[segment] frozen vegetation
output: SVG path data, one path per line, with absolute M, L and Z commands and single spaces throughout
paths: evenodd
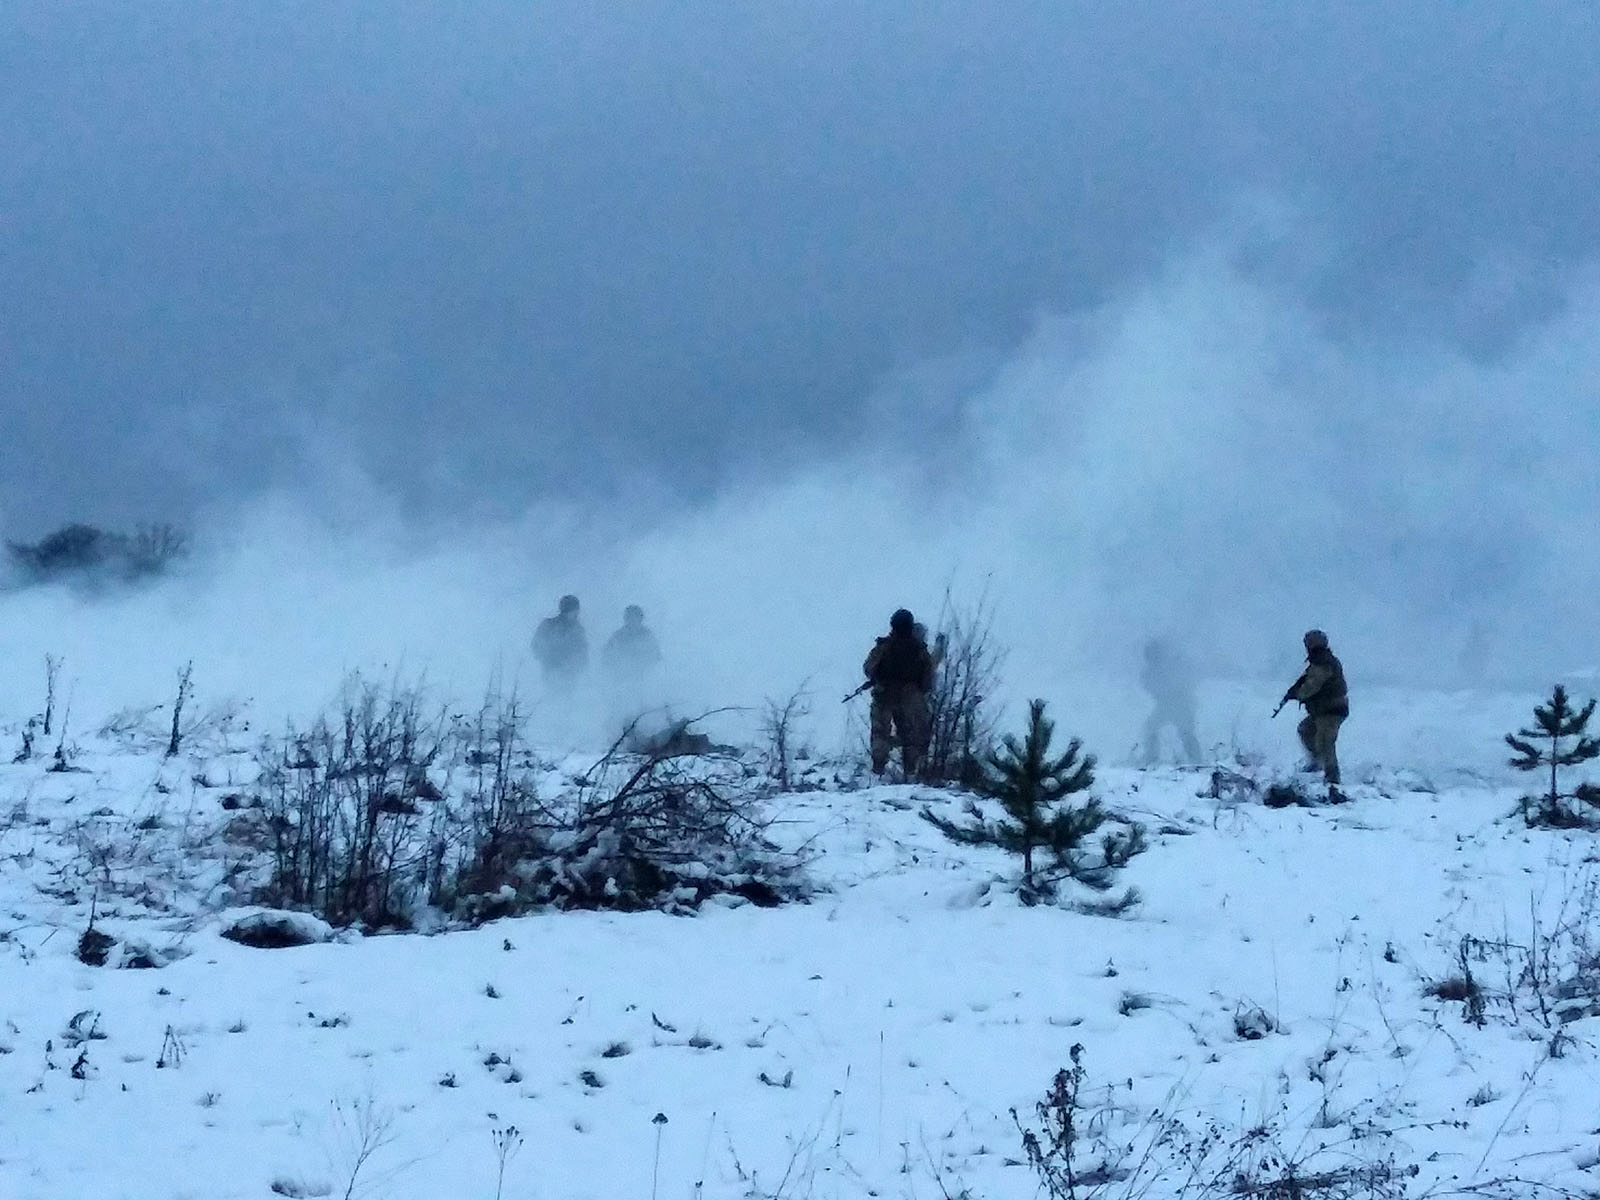
M 541 750 L 535 730 L 484 722 L 507 705 L 413 712 L 427 745 L 377 791 L 382 829 L 406 828 L 386 907 L 334 913 L 342 928 L 261 905 L 283 891 L 284 773 L 343 750 L 345 713 L 392 718 L 395 693 L 351 690 L 330 711 L 320 750 L 314 721 L 264 740 L 239 710 L 196 710 L 171 756 L 168 712 L 123 713 L 93 729 L 35 730 L 24 762 L 22 721 L 0 722 L 7 766 L 0 767 L 0 1194 L 22 1200 L 74 1197 L 849 1197 L 1586 1195 L 1598 1186 L 1594 833 L 1527 828 L 1497 736 L 1524 720 L 1534 697 L 1390 692 L 1371 698 L 1349 725 L 1346 805 L 1269 808 L 1246 785 L 1282 777 L 1277 728 L 1259 720 L 1218 750 L 1227 770 L 1101 767 L 1092 793 L 1108 811 L 1140 825 L 1150 845 L 1119 873 L 1138 901 L 1125 909 L 1073 881 L 1046 903 L 1024 903 L 1014 857 L 949 841 L 921 811 L 966 820 L 967 795 L 914 785 L 865 786 L 857 755 L 793 757 L 780 791 L 767 745 L 661 762 L 678 802 L 707 787 L 743 825 L 714 820 L 703 855 L 662 841 L 632 857 L 582 824 L 654 760 Z M 542 871 L 505 865 L 474 881 L 495 811 Z M 1208 707 L 1235 700 L 1265 714 L 1272 689 L 1208 688 Z M 619 863 L 654 858 L 677 876 L 632 882 Z

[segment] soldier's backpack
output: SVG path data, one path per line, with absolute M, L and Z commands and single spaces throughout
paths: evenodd
M 925 687 L 932 669 L 927 647 L 916 637 L 891 635 L 880 641 L 876 667 L 871 678 L 874 684 L 889 686 L 911 685 L 918 687 Z

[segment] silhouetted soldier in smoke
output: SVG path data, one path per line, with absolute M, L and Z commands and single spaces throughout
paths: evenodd
M 602 649 L 601 665 L 609 682 L 616 686 L 637 685 L 661 662 L 661 654 L 657 640 L 644 621 L 644 612 L 639 605 L 629 605 L 624 611 L 622 626 L 610 636 Z
M 1202 752 L 1195 730 L 1196 710 L 1194 673 L 1192 665 L 1182 651 L 1163 639 L 1153 638 L 1145 643 L 1140 682 L 1155 704 L 1145 724 L 1141 761 L 1145 766 L 1155 762 L 1159 756 L 1161 731 L 1169 725 L 1175 730 L 1181 743 L 1184 762 L 1192 764 L 1201 761 Z
M 894 741 L 898 739 L 901 749 L 904 772 L 908 779 L 916 774 L 929 737 L 928 697 L 934 683 L 934 663 L 910 611 L 902 608 L 891 615 L 889 636 L 878 638 L 863 665 L 872 694 L 870 718 L 872 770 L 881 775 L 886 769 Z
M 579 602 L 576 596 L 568 594 L 560 598 L 558 615 L 541 620 L 533 639 L 533 653 L 540 664 L 545 684 L 554 692 L 572 692 L 588 667 L 588 647 L 587 638 L 579 617 Z
M 1313 629 L 1304 635 L 1303 641 L 1307 654 L 1307 664 L 1302 674 L 1286 692 L 1281 705 L 1293 699 L 1303 704 L 1306 714 L 1297 727 L 1298 735 L 1313 767 L 1321 769 L 1328 783 L 1335 786 L 1340 783 L 1340 770 L 1336 752 L 1336 743 L 1340 727 L 1349 714 L 1348 691 L 1342 664 L 1331 652 L 1327 635 L 1320 630 Z

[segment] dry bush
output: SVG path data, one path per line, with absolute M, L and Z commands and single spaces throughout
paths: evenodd
M 1579 875 L 1564 879 L 1554 911 L 1541 918 L 1537 904 L 1531 905 L 1526 938 L 1462 936 L 1451 969 L 1424 984 L 1425 993 L 1441 1000 L 1462 1003 L 1464 1020 L 1483 1027 L 1491 1016 L 1516 1023 L 1529 1018 L 1548 1030 L 1558 1031 L 1568 1023 L 1600 1013 L 1600 877 L 1591 867 Z
M 766 906 L 799 894 L 798 863 L 776 851 L 763 837 L 767 819 L 742 765 L 735 760 L 678 752 L 670 744 L 641 754 L 625 752 L 626 734 L 578 782 L 577 787 L 544 806 L 550 821 L 537 852 L 520 864 L 518 889 L 522 902 L 580 908 L 687 909 L 716 894 L 733 894 Z
M 999 689 L 1005 654 L 993 634 L 993 606 L 986 593 L 968 608 L 953 603 L 947 593 L 937 631 L 945 640 L 945 655 L 937 670 L 933 690 L 929 697 L 929 741 L 919 775 L 927 783 L 956 783 L 969 787 L 979 776 L 983 756 L 992 748 L 996 737 L 997 706 L 994 699 Z
M 335 924 L 358 922 L 377 927 L 407 924 L 415 890 L 411 881 L 427 861 L 423 805 L 441 795 L 428 774 L 443 750 L 444 720 L 424 715 L 421 693 L 397 686 L 381 689 L 354 678 L 347 684 L 341 706 L 332 719 L 320 718 L 306 731 L 289 730 L 282 742 L 264 748 L 259 784 L 271 832 L 272 876 L 265 898 L 282 906 L 307 908 Z
M 1014 1109 L 1011 1114 L 1020 1134 L 1025 1159 L 1037 1178 L 1039 1194 L 1054 1200 L 1106 1200 L 1110 1197 L 1177 1196 L 1201 1200 L 1246 1196 L 1258 1200 L 1402 1200 L 1419 1168 L 1400 1163 L 1392 1153 L 1382 1154 L 1392 1135 L 1364 1122 L 1342 1138 L 1321 1128 L 1299 1127 L 1281 1114 L 1246 1129 L 1211 1118 L 1187 1121 L 1160 1110 L 1129 1131 L 1108 1090 L 1100 1102 L 1090 1100 L 1081 1044 L 1071 1047 L 1071 1066 L 1058 1071 L 1045 1095 L 1032 1107 L 1035 1124 L 1025 1124 Z
M 777 791 L 788 792 L 794 788 L 792 769 L 797 757 L 803 757 L 805 753 L 800 741 L 799 727 L 811 714 L 811 694 L 807 689 L 808 681 L 801 684 L 783 702 L 770 698 L 765 701 L 760 724 L 766 773 Z
M 797 865 L 765 843 L 761 798 L 742 763 L 694 752 L 704 741 L 686 729 L 635 753 L 631 728 L 577 780 L 565 777 L 537 759 L 528 742 L 518 697 L 492 691 L 471 721 L 427 716 L 417 689 L 375 689 L 354 681 L 338 712 L 263 748 L 260 784 L 273 871 L 263 901 L 312 911 L 335 925 L 406 926 L 425 905 L 458 919 L 476 922 L 537 907 L 688 909 L 715 894 L 732 893 L 765 905 L 799 894 Z

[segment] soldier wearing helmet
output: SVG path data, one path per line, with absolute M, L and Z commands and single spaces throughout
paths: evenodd
M 609 682 L 614 686 L 626 686 L 635 684 L 648 675 L 661 661 L 661 654 L 656 637 L 646 624 L 644 611 L 638 604 L 629 604 L 624 611 L 622 624 L 608 639 L 601 651 L 601 664 Z
M 883 775 L 895 740 L 901 745 L 903 769 L 908 779 L 915 775 L 927 746 L 929 731 L 929 695 L 933 686 L 935 666 L 923 636 L 919 635 L 913 613 L 902 607 L 891 616 L 889 635 L 877 639 L 863 665 L 872 694 L 870 718 L 872 767 L 875 774 Z
M 1336 751 L 1336 743 L 1340 727 L 1349 714 L 1348 692 L 1342 664 L 1331 652 L 1327 635 L 1318 628 L 1305 633 L 1303 640 L 1307 656 L 1307 665 L 1301 675 L 1285 694 L 1284 701 L 1295 700 L 1303 706 L 1306 714 L 1297 727 L 1298 735 L 1313 767 L 1321 770 L 1329 784 L 1335 786 L 1340 783 L 1340 771 Z
M 540 665 L 545 683 L 551 690 L 561 693 L 571 693 L 588 668 L 588 646 L 587 637 L 579 617 L 579 602 L 576 596 L 569 594 L 560 599 L 557 615 L 541 620 L 533 639 L 533 651 Z

